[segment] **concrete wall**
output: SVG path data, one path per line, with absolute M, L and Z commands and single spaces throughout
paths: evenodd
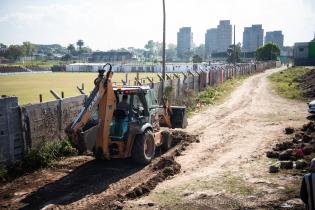
M 23 139 L 22 132 L 20 113 L 20 109 L 18 105 L 18 101 L 17 97 L 1 97 L 0 100 L 0 161 L 7 163 L 13 162 L 22 158 L 24 154 L 25 148 L 25 143 Z
M 31 148 L 40 148 L 44 142 L 65 138 L 64 130 L 71 122 L 79 112 L 86 98 L 85 94 L 80 96 L 74 97 L 42 103 L 19 106 L 17 97 L 12 97 L 0 98 L 0 154 L 1 160 L 7 163 L 11 163 L 22 158 L 24 154 L 28 152 Z M 272 68 L 277 66 L 276 62 L 268 62 L 270 63 L 246 64 L 239 65 L 236 67 L 227 65 L 227 66 L 210 67 L 206 68 L 201 71 L 196 71 L 188 73 L 178 74 L 179 78 L 164 81 L 164 88 L 169 86 L 173 87 L 172 96 L 173 101 L 193 92 L 198 92 L 203 90 L 208 86 L 218 85 L 231 78 L 241 75 L 251 74 L 257 72 L 261 72 L 268 68 Z M 162 95 L 162 82 L 149 84 L 154 90 L 158 101 L 161 101 Z
M 22 106 L 22 117 L 23 115 L 22 123 L 26 129 L 24 133 L 27 133 L 26 138 L 27 145 L 26 145 L 28 149 L 33 148 L 39 148 L 44 142 L 54 140 L 65 138 L 65 134 L 64 130 L 68 124 L 69 125 L 81 108 L 86 97 L 87 96 L 82 95 L 80 96 L 74 97 L 42 103 L 28 105 Z

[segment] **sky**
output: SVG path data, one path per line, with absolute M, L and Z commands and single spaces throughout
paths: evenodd
M 79 39 L 84 40 L 85 45 L 90 47 L 94 50 L 106 50 L 131 47 L 143 48 L 148 40 L 162 41 L 163 16 L 162 9 L 162 0 L 0 0 L 0 43 L 9 44 L 20 44 L 24 41 L 29 41 L 36 44 L 53 44 L 58 43 L 64 46 L 74 43 Z M 315 0 L 165 0 L 166 6 L 166 42 L 176 44 L 178 28 L 186 26 L 192 27 L 195 45 L 204 43 L 206 30 L 217 26 L 220 20 L 231 20 L 231 24 L 236 26 L 236 42 L 242 42 L 242 35 L 244 27 L 262 23 L 264 31 L 282 30 L 284 35 L 284 45 L 289 46 L 297 42 L 310 41 L 315 35 Z

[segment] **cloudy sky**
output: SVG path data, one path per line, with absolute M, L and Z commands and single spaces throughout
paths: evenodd
M 74 43 L 79 39 L 83 39 L 86 45 L 95 50 L 106 50 L 124 47 L 143 47 L 148 40 L 152 39 L 156 41 L 162 41 L 162 0 L 0 0 L 0 42 L 7 44 L 20 43 L 27 40 L 33 43 L 49 44 L 58 43 L 66 46 L 70 43 Z M 204 42 L 204 34 L 208 28 L 216 27 L 220 19 L 230 19 L 231 23 L 236 25 L 236 42 L 242 42 L 243 27 L 255 24 L 263 24 L 264 31 L 283 30 L 285 45 L 291 45 L 295 42 L 311 40 L 314 36 L 315 30 L 315 0 L 165 0 L 167 12 L 167 43 L 176 43 L 176 34 L 179 28 L 185 26 L 191 26 L 194 36 L 194 42 L 198 45 Z

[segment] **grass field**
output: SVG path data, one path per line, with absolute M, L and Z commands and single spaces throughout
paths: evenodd
M 273 83 L 273 88 L 278 94 L 282 96 L 290 99 L 305 100 L 304 96 L 303 98 L 303 93 L 297 81 L 297 79 L 308 72 L 310 70 L 303 67 L 293 67 L 295 68 L 291 68 L 275 73 L 268 77 Z
M 0 75 L 0 95 L 17 96 L 19 99 L 19 104 L 35 103 L 39 101 L 39 94 L 43 94 L 43 101 L 48 101 L 54 99 L 50 92 L 49 92 L 51 88 L 61 95 L 61 91 L 64 91 L 65 97 L 75 96 L 80 94 L 76 87 L 77 86 L 81 87 L 81 84 L 84 83 L 86 93 L 92 90 L 94 86 L 93 81 L 97 77 L 97 73 L 35 73 L 33 74 L 26 74 L 4 75 Z M 115 82 L 121 83 L 121 80 L 126 78 L 124 73 L 114 73 L 113 80 Z M 153 77 L 156 83 L 159 79 L 155 73 L 140 73 L 139 78 Z M 135 77 L 136 77 L 136 73 L 128 73 L 128 80 L 131 80 L 132 85 Z

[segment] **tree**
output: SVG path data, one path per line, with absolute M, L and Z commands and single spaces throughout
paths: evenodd
M 240 62 L 241 48 L 240 42 L 239 44 L 237 44 L 234 48 L 234 45 L 230 45 L 228 49 L 227 50 L 227 56 L 228 54 L 227 61 L 229 63 L 234 63 L 234 58 L 235 60 L 235 62 Z M 235 52 L 234 50 L 235 48 Z
M 73 44 L 69 44 L 67 48 L 67 49 L 71 55 L 75 55 L 76 49 L 75 51 L 75 46 Z
M 92 51 L 92 49 L 88 47 L 83 47 L 81 50 L 82 53 L 91 53 Z
M 145 45 L 145 49 L 149 50 L 149 51 L 153 52 L 155 47 L 155 44 L 153 40 L 149 40 L 147 44 Z
M 5 58 L 15 60 L 19 58 L 20 57 L 25 55 L 25 52 L 23 47 L 19 45 L 10 45 L 8 49 L 5 54 Z
M 83 40 L 78 40 L 76 43 L 77 47 L 78 45 L 79 51 L 81 51 L 82 47 L 84 44 Z
M 166 50 L 166 60 L 169 61 L 174 61 L 176 58 L 176 48 L 177 48 L 175 44 L 168 44 L 168 46 Z
M 0 47 L 1 49 L 6 48 L 8 47 L 4 44 L 2 42 L 1 44 L 0 42 Z
M 204 44 L 200 44 L 198 47 L 194 48 L 194 54 L 197 55 L 199 55 L 203 60 L 205 57 L 205 45 Z
M 193 63 L 201 63 L 202 61 L 202 57 L 198 55 L 194 55 L 193 58 Z
M 258 48 L 256 51 L 255 56 L 256 56 L 256 60 L 260 61 L 277 60 L 278 56 L 280 55 L 280 51 L 279 47 L 275 44 L 271 43 L 268 43 L 263 46 Z
M 28 41 L 24 42 L 23 41 L 22 49 L 23 47 L 23 51 L 24 51 L 26 56 L 32 56 L 35 51 L 35 46 L 31 43 Z
M 188 62 L 189 60 L 190 62 L 193 55 L 193 52 L 191 50 L 187 50 L 184 52 L 183 53 L 180 57 L 181 57 L 186 61 Z
M 162 43 L 156 42 L 152 41 L 154 40 L 149 40 L 147 44 L 145 45 L 145 49 L 149 50 L 148 51 L 148 57 L 151 58 L 155 58 L 160 55 L 161 55 L 162 51 Z
M 62 56 L 61 60 L 64 61 L 70 61 L 72 59 L 72 55 L 71 54 L 67 54 L 63 56 Z

